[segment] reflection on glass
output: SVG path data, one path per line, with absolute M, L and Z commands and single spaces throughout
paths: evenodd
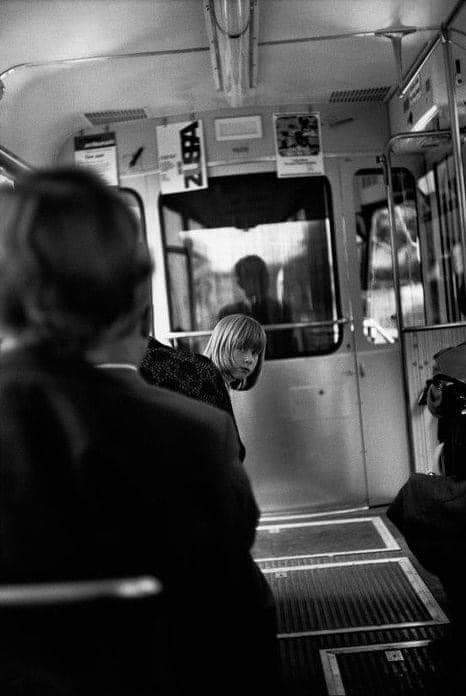
M 361 293 L 365 333 L 369 341 L 375 343 L 392 343 L 398 339 L 398 333 L 396 317 L 396 304 L 392 265 L 392 253 L 389 216 L 382 175 L 375 172 L 369 173 L 357 173 L 355 181 L 355 193 L 359 206 L 356 213 L 357 233 L 360 267 Z M 420 252 L 417 230 L 417 213 L 413 196 L 413 180 L 406 172 L 400 172 L 394 176 L 397 203 L 394 208 L 395 224 L 395 238 L 404 325 L 417 325 L 424 322 L 424 294 L 422 285 Z
M 320 221 L 306 222 L 302 221 L 258 226 L 249 231 L 231 228 L 185 231 L 180 232 L 180 238 L 191 262 L 193 303 L 195 315 L 194 322 L 198 330 L 209 330 L 222 316 L 236 312 L 251 314 L 265 325 L 324 320 L 336 317 L 329 279 L 329 255 L 324 224 Z M 295 354 L 297 349 L 295 342 L 299 337 L 302 350 L 326 348 L 333 331 L 331 327 L 311 332 L 299 332 L 299 336 L 291 338 L 292 330 L 270 331 L 268 338 L 268 357 L 284 357 Z M 186 326 L 186 313 L 189 303 L 186 299 L 180 306 L 180 324 Z M 182 271 L 176 278 L 185 283 Z M 175 295 L 179 283 L 175 283 L 173 289 Z
M 340 336 L 339 329 L 330 322 L 338 317 L 330 223 L 325 212 L 324 187 L 320 184 L 315 195 L 320 195 L 319 210 L 310 221 L 305 206 L 292 200 L 273 201 L 278 194 L 264 188 L 258 195 L 265 210 L 254 210 L 254 200 L 250 204 L 250 212 L 236 212 L 234 205 L 245 205 L 234 191 L 235 181 L 244 177 L 229 177 L 229 188 L 223 187 L 222 212 L 212 218 L 220 221 L 228 219 L 223 210 L 232 210 L 231 218 L 245 216 L 243 222 L 255 222 L 250 227 L 226 226 L 202 227 L 194 218 L 174 214 L 175 205 L 165 214 L 162 206 L 167 264 L 172 330 L 181 331 L 196 331 L 211 330 L 220 317 L 237 312 L 253 315 L 267 330 L 267 358 L 278 358 L 317 353 L 329 352 L 337 347 Z M 328 321 L 330 325 L 306 328 L 279 327 L 283 324 Z M 273 221 L 275 207 L 279 206 L 288 212 L 287 221 Z M 202 351 L 204 342 L 198 338 L 191 348 Z M 212 192 L 212 205 L 218 205 L 218 190 Z M 286 191 L 294 191 L 287 181 Z M 170 207 L 170 197 L 166 196 L 166 205 Z M 187 202 L 193 210 L 192 198 Z M 261 217 L 268 218 L 267 222 L 260 222 Z M 178 199 L 175 206 L 182 208 Z M 264 204 L 264 195 L 270 197 Z M 271 175 L 275 186 L 277 179 Z M 299 182 L 303 190 L 306 184 Z M 191 197 L 199 194 L 190 192 Z
M 466 302 L 460 229 L 459 225 L 455 175 L 452 156 L 448 155 L 432 166 L 417 182 L 417 195 L 420 214 L 420 233 L 425 245 L 426 261 L 428 265 L 428 276 L 426 286 L 426 299 L 427 323 L 433 324 L 454 322 L 464 320 L 466 313 Z
M 249 315 L 253 317 L 263 325 L 274 325 L 290 323 L 292 319 L 291 307 L 283 295 L 283 279 L 280 283 L 277 275 L 276 297 L 271 291 L 269 271 L 266 262 L 256 254 L 249 254 L 237 260 L 233 268 L 235 281 L 241 295 L 240 300 L 222 306 L 218 313 L 218 318 L 237 313 Z M 289 329 L 269 332 L 266 351 L 268 357 L 286 357 L 295 354 L 293 330 Z
M 134 215 L 137 221 L 139 242 L 141 246 L 147 247 L 147 241 L 145 221 L 144 209 L 142 200 L 136 192 L 130 189 L 119 188 L 118 193 Z M 150 278 L 145 283 L 145 293 L 144 291 L 146 305 L 151 308 L 151 316 L 150 325 L 152 328 L 152 283 Z

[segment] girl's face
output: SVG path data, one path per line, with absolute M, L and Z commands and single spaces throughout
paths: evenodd
M 253 352 L 251 349 L 233 349 L 232 356 L 233 367 L 230 371 L 234 379 L 245 380 L 249 375 L 253 373 L 256 367 L 259 358 L 258 353 Z

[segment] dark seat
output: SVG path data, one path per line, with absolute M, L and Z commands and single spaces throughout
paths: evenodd
M 0 586 L 0 693 L 4 696 L 161 696 L 173 693 L 166 660 L 163 612 L 163 595 L 160 582 L 152 576 L 131 578 L 105 579 L 87 581 Z

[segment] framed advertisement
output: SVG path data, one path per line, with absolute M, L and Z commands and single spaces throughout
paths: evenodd
M 324 174 L 320 116 L 318 113 L 301 112 L 299 113 L 273 114 L 273 120 L 277 169 L 277 177 L 287 177 L 320 175 Z
M 161 172 L 160 176 L 161 194 L 176 193 L 193 190 L 207 189 L 207 177 L 203 131 L 203 125 L 201 120 L 197 119 L 192 121 L 173 123 L 157 126 L 156 131 L 159 165 Z

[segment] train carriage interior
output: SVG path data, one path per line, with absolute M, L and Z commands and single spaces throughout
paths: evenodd
M 141 239 L 149 245 L 155 267 L 149 295 L 153 310 L 153 336 L 178 350 L 203 351 L 221 309 L 243 304 L 249 292 L 233 271 L 239 260 L 256 258 L 247 278 L 255 298 L 272 308 L 264 322 L 268 345 L 262 376 L 253 390 L 232 392 L 233 407 L 247 455 L 244 463 L 262 514 L 253 554 L 271 587 L 277 604 L 280 648 L 287 696 L 369 696 L 449 693 L 444 680 L 451 610 L 439 580 L 423 568 L 384 512 L 411 473 L 428 473 L 437 465 L 437 421 L 418 401 L 438 351 L 466 340 L 466 209 L 464 175 L 466 112 L 466 1 L 460 0 L 69 0 L 1 0 L 0 5 L 0 182 L 7 187 L 29 169 L 65 164 L 91 167 L 120 190 L 140 221 Z M 258 263 L 263 270 L 260 282 L 253 277 Z

